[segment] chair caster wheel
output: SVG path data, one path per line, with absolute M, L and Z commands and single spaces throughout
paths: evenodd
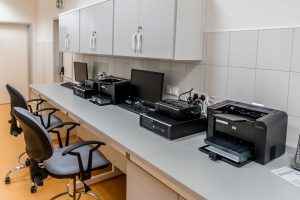
M 6 177 L 5 180 L 5 184 L 10 184 L 11 182 L 11 181 L 10 177 Z
M 32 193 L 36 193 L 37 189 L 37 186 L 31 186 L 30 192 Z

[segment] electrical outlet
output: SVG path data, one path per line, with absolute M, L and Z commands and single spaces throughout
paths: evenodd
M 177 87 L 173 87 L 169 85 L 167 85 L 166 88 L 166 93 L 170 95 L 177 96 L 178 98 L 179 94 L 179 88 Z

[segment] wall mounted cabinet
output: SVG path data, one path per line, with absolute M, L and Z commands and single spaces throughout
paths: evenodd
M 113 45 L 113 0 L 108 0 L 110 1 L 105 1 L 101 3 L 84 8 L 80 10 L 80 53 L 82 53 L 112 55 L 113 48 L 112 43 Z
M 60 51 L 69 52 L 79 52 L 79 9 L 75 11 L 69 12 L 59 15 L 59 49 Z
M 60 30 L 59 37 L 60 51 L 108 55 L 136 57 L 161 59 L 176 60 L 202 60 L 202 54 L 203 32 L 202 30 L 204 0 L 125 0 L 107 0 L 100 3 L 62 14 L 59 17 Z
M 202 30 L 203 10 L 203 0 L 192 0 L 188 1 L 182 0 L 115 0 L 114 23 L 114 55 L 119 56 L 135 56 L 147 58 L 169 59 L 180 60 L 202 60 L 202 52 L 203 34 Z

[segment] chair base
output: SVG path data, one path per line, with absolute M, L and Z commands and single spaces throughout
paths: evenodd
M 24 169 L 28 167 L 26 164 L 20 164 L 20 165 L 14 168 L 7 172 L 7 173 L 5 177 L 5 184 L 10 184 L 11 182 L 11 180 L 9 176 L 11 173 L 18 171 L 22 169 Z
M 100 199 L 97 195 L 92 193 L 93 192 L 87 191 L 88 192 L 76 190 L 76 179 L 74 176 L 73 178 L 69 178 L 69 186 L 73 186 L 72 187 L 68 187 L 68 191 L 66 192 L 61 193 L 51 198 L 50 200 L 54 200 L 58 199 L 58 198 L 63 196 L 68 195 L 69 199 L 75 200 L 79 200 L 80 199 L 82 195 L 88 195 L 92 197 L 97 200 L 101 200 Z
M 19 166 L 13 168 L 6 173 L 5 178 L 4 180 L 5 184 L 10 184 L 11 182 L 10 174 L 14 172 L 18 171 L 22 169 L 28 168 L 30 164 L 29 160 L 27 158 L 27 160 L 23 162 L 22 159 L 23 156 L 26 155 L 26 152 L 23 153 L 19 156 L 17 160 L 19 164 Z M 36 185 L 35 184 L 33 185 L 32 186 L 30 190 L 31 193 L 35 193 L 37 189 Z
M 80 200 L 81 196 L 83 195 L 87 195 L 92 197 L 97 200 L 100 200 L 100 198 L 95 194 L 91 192 L 81 192 L 77 191 L 75 194 L 75 195 L 71 196 L 73 195 L 69 194 L 69 192 L 64 192 L 57 195 L 51 198 L 50 200 L 55 200 L 63 196 L 68 195 L 69 198 L 75 200 Z M 77 197 L 76 193 L 77 194 L 79 195 Z
M 18 158 L 18 163 L 21 165 L 26 165 L 26 161 L 24 162 L 23 163 L 22 158 L 25 154 L 26 156 L 26 152 L 24 152 L 21 154 L 20 155 Z
M 31 194 L 32 193 L 36 193 L 37 189 L 37 185 L 34 183 L 32 183 L 32 185 L 30 189 Z

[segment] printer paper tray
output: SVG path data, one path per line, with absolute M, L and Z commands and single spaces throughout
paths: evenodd
M 241 163 L 233 161 L 233 160 L 227 158 L 217 154 L 208 150 L 207 147 L 211 146 L 210 145 L 206 145 L 201 147 L 200 146 L 199 150 L 204 153 L 208 154 L 210 158 L 212 158 L 214 160 L 221 160 L 236 167 L 241 167 L 251 162 L 253 160 L 251 159 L 250 159 L 246 161 Z

